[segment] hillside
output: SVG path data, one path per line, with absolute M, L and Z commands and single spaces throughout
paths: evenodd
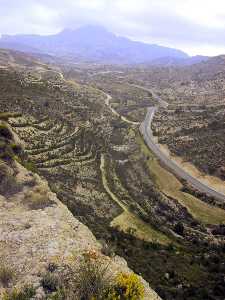
M 129 70 L 123 70 L 122 78 L 120 81 L 126 82 L 146 88 L 160 96 L 160 98 L 170 104 L 168 109 L 161 109 L 156 115 L 153 121 L 153 126 L 154 132 L 160 143 L 168 147 L 172 155 L 176 155 L 180 159 L 192 163 L 201 173 L 218 177 L 223 180 L 217 184 L 223 186 L 225 165 L 224 156 L 225 147 L 224 140 L 224 136 L 225 86 L 225 61 L 224 56 L 218 56 L 190 66 L 142 66 Z M 140 107 L 144 101 L 141 101 Z
M 132 63 L 145 63 L 162 57 L 183 58 L 187 58 L 188 55 L 179 50 L 156 45 L 152 45 L 133 41 L 123 37 L 117 36 L 104 28 L 99 26 L 86 26 L 73 30 L 67 29 L 55 35 L 44 36 L 32 35 L 17 35 L 13 36 L 3 35 L 0 41 L 0 47 L 29 52 L 37 52 L 51 54 L 73 58 L 74 60 L 107 63 L 127 64 Z
M 21 165 L 18 161 L 24 162 L 22 150 L 19 139 L 11 131 L 7 123 L 0 121 L 1 158 L 0 163 L 0 205 L 1 209 L 0 216 L 1 233 L 0 256 L 0 299 L 19 299 L 23 300 L 34 299 L 75 299 L 76 295 L 72 289 L 80 290 L 79 281 L 75 274 L 82 276 L 85 270 L 87 276 L 91 275 L 86 269 L 82 270 L 82 266 L 88 268 L 87 258 L 97 273 L 96 264 L 101 267 L 101 276 L 107 278 L 110 285 L 118 274 L 132 274 L 125 261 L 117 256 L 107 257 L 104 253 L 103 245 L 98 242 L 88 228 L 78 221 L 50 190 L 47 182 Z M 160 299 L 157 295 L 142 278 L 139 278 L 140 283 L 144 288 L 144 295 L 143 299 L 150 300 Z M 15 156 L 9 156 L 9 149 L 3 154 L 2 142 L 13 144 L 13 149 Z M 96 280 L 92 274 L 92 280 Z M 80 284 L 85 284 L 84 280 Z
M 224 292 L 223 279 L 224 267 L 221 263 L 224 259 L 224 229 L 225 211 L 222 205 L 202 195 L 194 195 L 185 189 L 184 184 L 162 167 L 145 145 L 139 133 L 139 122 L 148 106 L 155 102 L 150 92 L 142 91 L 130 83 L 127 76 L 136 75 L 136 70 L 123 68 L 114 73 L 115 67 L 85 64 L 75 65 L 48 65 L 36 59 L 27 65 L 31 57 L 23 53 L 1 51 L 0 94 L 0 119 L 5 121 L 23 145 L 23 156 L 20 161 L 25 167 L 47 181 L 50 189 L 78 221 L 89 227 L 95 237 L 105 245 L 104 252 L 118 255 L 126 259 L 129 267 L 142 276 L 163 299 L 172 300 L 190 299 L 201 300 L 206 294 L 214 300 L 223 299 Z M 44 212 L 46 219 L 42 219 L 44 224 L 49 218 L 54 226 L 55 219 L 45 213 L 59 214 L 59 210 L 54 211 L 50 202 Z M 0 154 L 6 150 L 17 150 L 11 143 L 1 143 Z M 9 208 L 6 204 L 5 214 Z

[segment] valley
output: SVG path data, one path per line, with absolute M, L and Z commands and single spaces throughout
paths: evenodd
M 178 171 L 172 174 L 161 157 L 147 146 L 139 130 L 140 124 L 150 127 L 151 123 L 154 136 L 158 138 L 159 143 L 167 145 L 171 152 L 183 157 L 201 169 L 223 179 L 224 160 L 223 127 L 223 111 L 224 99 L 219 98 L 216 103 L 210 98 L 206 88 L 214 86 L 215 93 L 219 93 L 221 87 L 216 85 L 214 78 L 201 79 L 205 94 L 197 101 L 199 90 L 194 86 L 197 66 L 182 67 L 177 71 L 160 67 L 141 67 L 127 66 L 95 65 L 86 63 L 72 64 L 55 59 L 50 64 L 37 54 L 29 56 L 21 52 L 0 50 L 0 120 L 8 125 L 21 142 L 24 150 L 23 166 L 47 181 L 51 190 L 79 221 L 88 226 L 98 240 L 104 241 L 117 254 L 125 258 L 132 269 L 141 275 L 162 298 L 170 300 L 192 299 L 199 300 L 207 296 L 211 300 L 223 299 L 224 291 L 223 283 L 224 263 L 224 230 L 225 222 L 224 195 L 201 187 L 190 180 L 183 181 Z M 194 78 L 192 83 L 184 83 L 177 89 L 178 81 L 176 72 L 181 72 L 186 81 L 186 73 Z M 192 98 L 187 104 L 186 99 L 190 85 L 193 86 Z M 160 108 L 148 118 L 148 112 L 159 104 Z M 142 135 L 149 135 L 148 129 L 145 133 L 141 130 Z

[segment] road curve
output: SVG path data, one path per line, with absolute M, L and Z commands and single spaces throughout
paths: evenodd
M 133 86 L 147 92 L 151 94 L 154 99 L 160 104 L 158 105 L 164 108 L 167 108 L 168 107 L 168 103 L 164 100 L 160 99 L 162 98 L 160 97 L 152 90 L 148 88 L 140 86 L 141 85 L 131 84 L 131 86 Z
M 225 195 L 217 191 L 203 183 L 196 178 L 192 176 L 181 168 L 177 163 L 173 161 L 167 156 L 163 153 L 157 144 L 155 144 L 153 135 L 151 125 L 154 115 L 158 108 L 159 107 L 149 107 L 144 121 L 140 125 L 139 129 L 146 143 L 153 153 L 173 172 L 181 178 L 184 179 L 197 189 L 205 193 L 210 196 L 212 196 L 222 201 L 225 201 Z M 105 104 L 111 109 L 112 113 L 119 117 L 127 123 L 134 125 L 139 125 L 139 122 L 134 122 L 129 120 L 125 117 L 120 115 L 116 110 L 111 107 L 110 102 L 112 98 L 109 94 L 104 93 L 106 96 L 105 100 Z M 138 88 L 142 89 L 151 93 L 153 97 L 157 100 L 160 106 L 166 108 L 168 107 L 168 103 L 162 99 L 151 90 L 147 88 L 136 85 L 132 85 Z M 60 77 L 65 80 L 63 74 L 60 72 L 56 72 L 61 75 Z
M 147 114 L 144 121 L 140 125 L 139 129 L 147 145 L 156 156 L 162 161 L 164 165 L 170 169 L 173 173 L 177 175 L 181 178 L 185 180 L 198 190 L 221 201 L 225 201 L 225 195 L 222 193 L 217 191 L 205 184 L 200 181 L 196 178 L 192 176 L 187 172 L 180 167 L 177 163 L 171 160 L 168 156 L 163 153 L 157 144 L 155 144 L 155 143 L 151 127 L 151 125 L 154 115 L 158 108 L 156 107 L 151 107 L 149 108 L 148 109 Z
M 105 104 L 109 107 L 113 114 L 120 118 L 125 122 L 132 125 L 140 125 L 140 122 L 136 122 L 132 121 L 121 115 L 111 106 L 110 101 L 112 98 L 113 97 L 108 94 L 102 91 L 105 95 L 106 96 L 105 100 Z

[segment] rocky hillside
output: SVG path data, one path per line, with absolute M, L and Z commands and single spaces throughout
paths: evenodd
M 224 292 L 223 279 L 224 266 L 220 263 L 224 258 L 224 228 L 225 212 L 219 204 L 204 198 L 199 199 L 194 195 L 183 191 L 184 185 L 161 166 L 152 154 L 145 146 L 138 132 L 139 121 L 149 103 L 153 100 L 150 93 L 143 91 L 128 82 L 123 86 L 127 79 L 119 80 L 125 74 L 117 73 L 113 75 L 103 69 L 100 76 L 92 76 L 97 72 L 98 66 L 85 64 L 65 66 L 59 65 L 47 65 L 37 58 L 27 65 L 29 59 L 25 54 L 11 51 L 5 52 L 1 54 L 0 92 L 0 119 L 9 124 L 13 133 L 17 135 L 23 146 L 22 155 L 19 162 L 32 172 L 37 174 L 47 181 L 50 188 L 78 221 L 86 225 L 103 244 L 103 253 L 108 254 L 114 253 L 126 259 L 130 268 L 142 276 L 163 299 L 172 300 L 194 299 L 201 300 L 206 293 L 214 300 L 223 299 Z M 43 203 L 43 193 L 39 187 L 27 187 L 32 189 L 24 201 L 26 208 L 45 206 L 39 210 L 50 211 L 55 207 L 51 199 Z M 13 157 L 21 151 L 12 142 L 2 143 L 3 159 Z M 49 286 L 53 276 L 46 274 L 44 286 Z M 143 96 L 145 100 L 135 116 L 135 110 L 142 101 Z M 28 204 L 35 194 L 34 204 Z M 50 265 L 50 270 L 56 269 Z M 59 275 L 57 270 L 53 275 Z
M 57 277 L 61 273 L 65 273 L 72 268 L 73 272 L 79 272 L 83 257 L 89 256 L 103 266 L 107 267 L 107 272 L 111 279 L 117 276 L 116 274 L 127 274 L 131 273 L 127 266 L 126 262 L 118 256 L 108 257 L 103 254 L 104 250 L 101 244 L 97 242 L 90 230 L 76 219 L 49 188 L 47 182 L 42 179 L 37 175 L 23 167 L 18 161 L 23 161 L 22 149 L 20 145 L 16 144 L 11 131 L 5 123 L 0 123 L 1 152 L 0 185 L 0 272 L 0 295 L 5 299 L 54 299 L 50 296 L 55 294 L 58 282 Z M 150 289 L 148 284 L 140 277 L 140 282 L 144 287 L 144 299 L 153 300 L 159 299 L 155 292 Z M 8 292 L 8 296 L 4 293 L 13 290 L 12 294 Z M 23 295 L 24 298 L 19 298 L 18 294 Z M 5 148 L 2 147 L 5 142 Z M 15 297 L 16 293 L 18 298 Z

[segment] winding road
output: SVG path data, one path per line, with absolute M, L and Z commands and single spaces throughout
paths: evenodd
M 225 194 L 222 193 L 205 184 L 201 181 L 191 175 L 179 166 L 176 162 L 172 160 L 165 154 L 161 150 L 159 146 L 155 143 L 154 138 L 151 127 L 151 124 L 155 113 L 158 109 L 157 105 L 156 107 L 149 107 L 145 119 L 141 124 L 139 128 L 140 132 L 144 138 L 145 142 L 149 148 L 158 158 L 164 165 L 176 175 L 181 178 L 185 180 L 198 190 L 221 201 L 225 201 Z M 148 91 L 151 92 L 153 97 L 157 100 L 160 106 L 165 108 L 169 105 L 158 96 L 156 98 L 154 93 L 150 90 L 139 86 L 135 86 Z
M 160 105 L 153 107 L 149 107 L 144 121 L 140 124 L 139 122 L 134 122 L 121 115 L 111 106 L 110 101 L 113 98 L 108 94 L 104 93 L 106 97 L 105 100 L 105 104 L 109 107 L 113 114 L 121 118 L 125 122 L 134 125 L 140 125 L 139 129 L 146 143 L 149 148 L 165 166 L 171 170 L 174 174 L 190 183 L 193 187 L 200 191 L 221 201 L 225 201 L 225 194 L 218 191 L 207 185 L 191 175 L 179 166 L 176 162 L 172 160 L 165 154 L 161 150 L 159 146 L 155 143 L 154 138 L 151 127 L 151 124 L 155 113 L 158 109 L 158 107 L 163 107 L 164 109 L 168 107 L 168 103 L 164 100 L 159 97 L 161 96 L 156 95 L 154 91 L 145 87 L 140 86 L 132 84 L 134 86 L 145 91 L 149 92 L 152 96 Z M 55 71 L 60 75 L 61 79 L 65 80 L 62 73 Z
M 136 122 L 132 121 L 121 115 L 111 106 L 110 101 L 112 98 L 113 97 L 108 94 L 102 91 L 105 95 L 106 96 L 105 100 L 105 104 L 109 107 L 113 114 L 120 118 L 125 122 L 129 124 L 136 125 L 140 125 L 140 122 Z

